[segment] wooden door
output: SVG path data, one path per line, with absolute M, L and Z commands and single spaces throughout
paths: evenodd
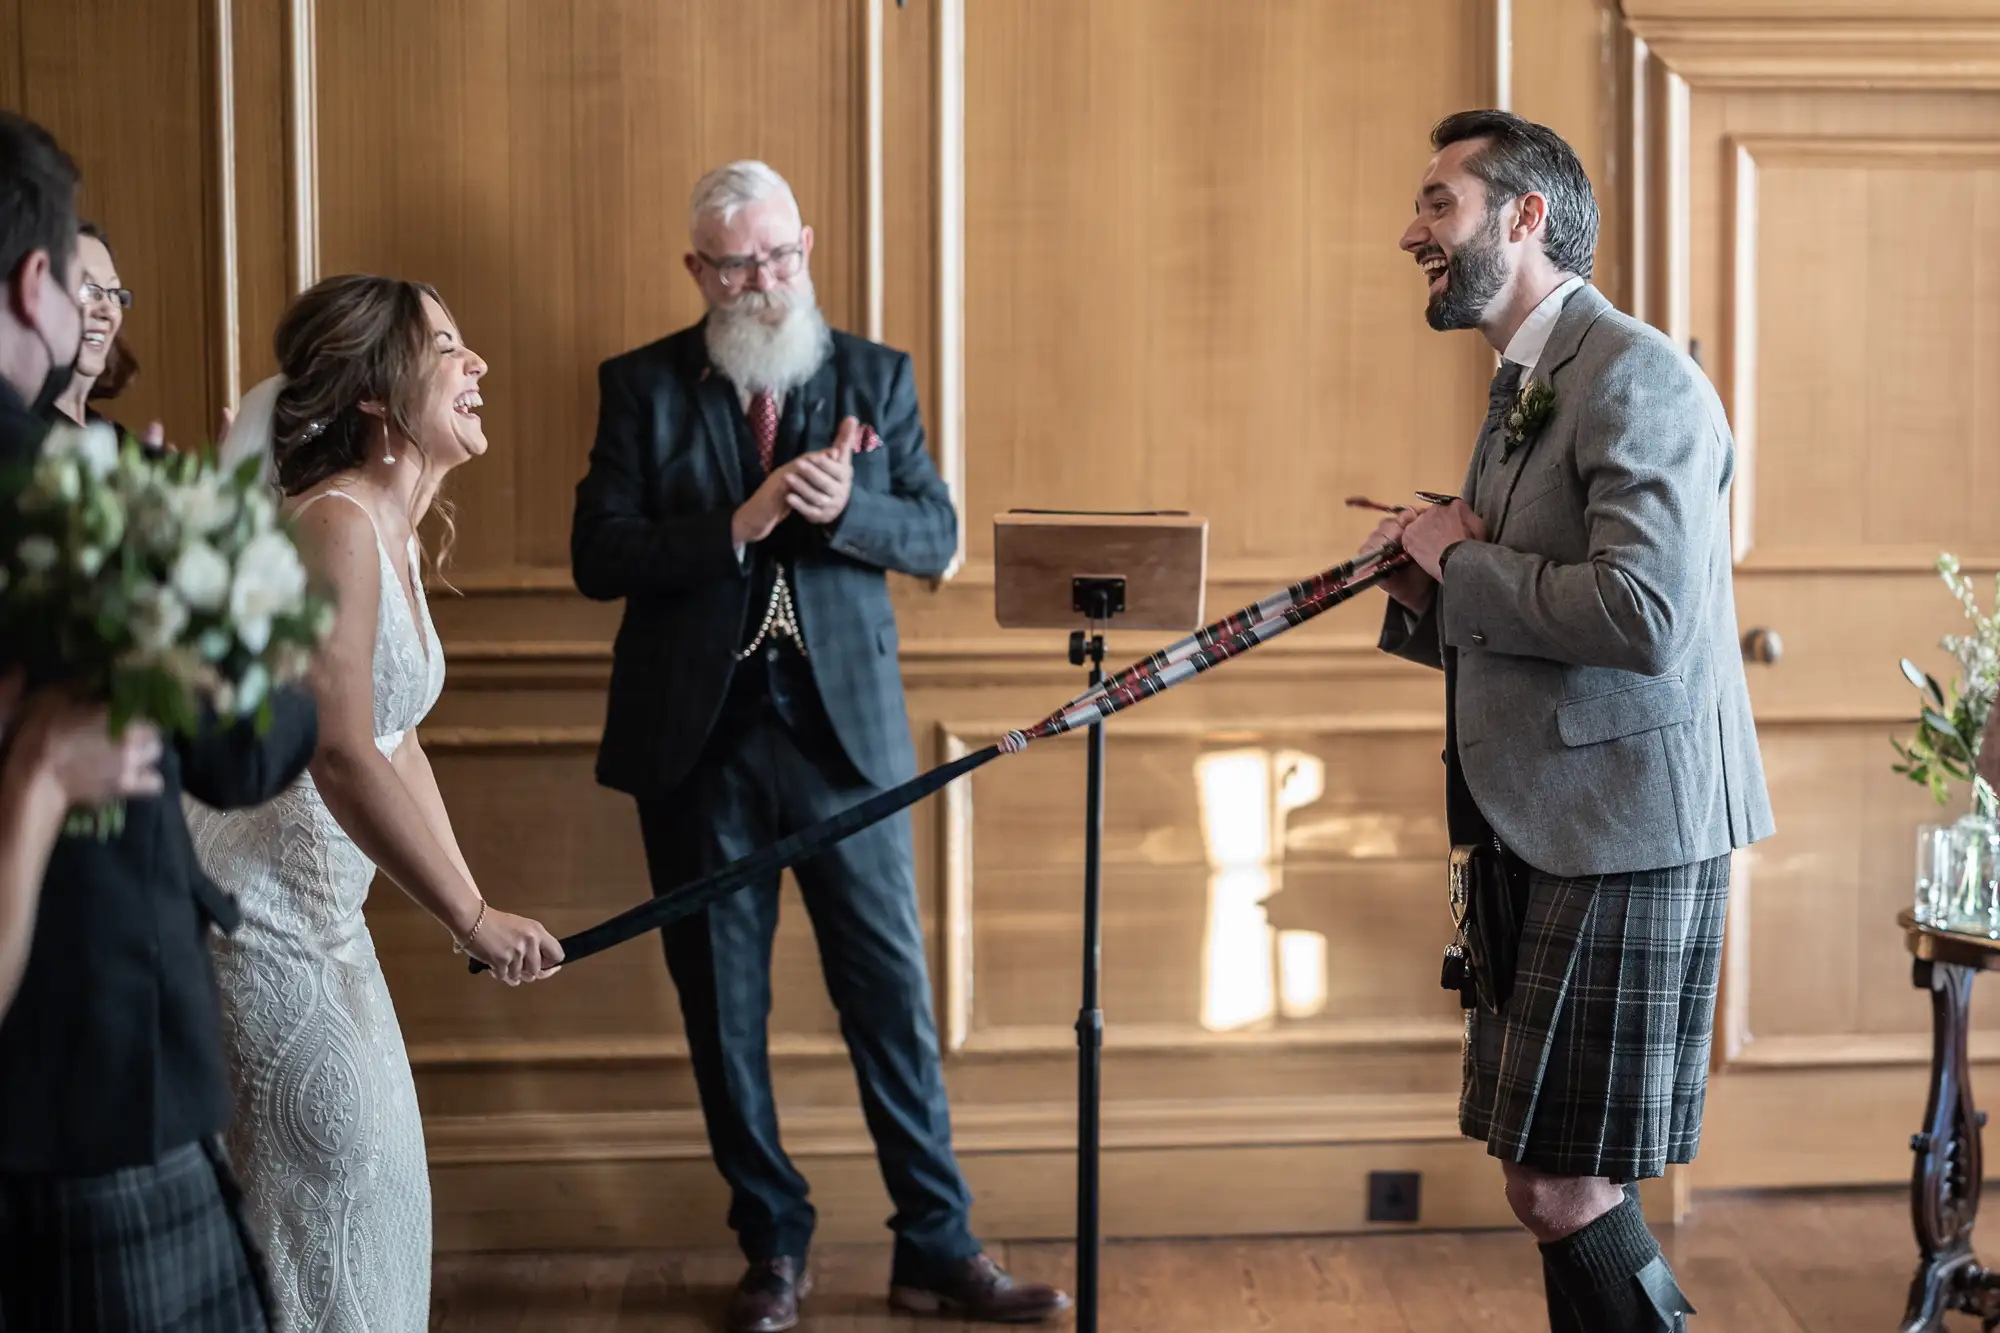
M 1876 5 L 1631 0 L 1636 303 L 1642 314 L 1694 348 L 1723 393 L 1737 437 L 1737 600 L 1759 733 L 1779 834 L 1737 858 L 1721 1028 L 1696 1186 L 1790 1185 L 1902 1179 L 1925 1099 L 1930 1017 L 1892 918 L 1910 899 L 1917 823 L 1956 817 L 1892 770 L 1891 737 L 1907 737 L 1917 701 L 1897 666 L 1904 655 L 1949 680 L 1953 666 L 1937 642 L 1965 623 L 1932 565 L 1949 550 L 1977 577 L 1990 609 L 2000 534 L 2000 4 L 1904 3 L 1885 19 Z M 2000 1035 L 2000 995 L 1978 996 L 1981 1033 Z

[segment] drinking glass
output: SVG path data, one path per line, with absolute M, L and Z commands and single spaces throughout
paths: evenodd
M 2000 831 L 1989 820 L 1968 820 L 1960 822 L 1955 835 L 1954 859 L 1961 883 L 1966 887 L 1968 897 L 1976 906 L 1976 919 L 1972 928 L 1990 938 L 2000 939 Z
M 1945 876 L 1949 873 L 1950 853 L 1950 830 L 1948 826 L 1934 823 L 1919 826 L 1917 830 L 1913 910 L 1916 922 L 1921 925 L 1941 926 L 1946 923 L 1945 898 Z

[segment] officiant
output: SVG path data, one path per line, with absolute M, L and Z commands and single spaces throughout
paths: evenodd
M 712 171 L 694 187 L 686 267 L 708 307 L 702 322 L 602 365 L 598 435 L 575 500 L 573 576 L 586 597 L 627 602 L 615 654 L 598 780 L 635 797 L 655 892 L 665 892 L 914 776 L 915 762 L 897 661 L 898 635 L 884 572 L 940 573 L 956 551 L 957 515 L 926 451 L 910 356 L 827 327 L 809 277 L 814 238 L 786 181 L 762 162 L 735 162 Z M 1061 1292 L 1014 1282 L 982 1253 L 969 1228 L 970 1194 L 955 1160 L 918 909 L 909 816 L 906 812 L 848 838 L 796 870 L 895 1213 L 890 1299 L 897 1308 L 1017 1322 L 1055 1315 L 1069 1305 Z M 728 1316 L 734 1333 L 773 1333 L 797 1324 L 815 1218 L 803 1178 L 781 1148 L 767 1052 L 771 952 L 780 895 L 776 873 L 663 931 L 716 1164 L 733 1191 L 729 1219 L 748 1264 Z

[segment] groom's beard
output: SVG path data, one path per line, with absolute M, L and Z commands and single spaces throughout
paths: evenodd
M 1500 257 L 1501 235 L 1500 212 L 1495 208 L 1478 235 L 1458 248 L 1448 260 L 1445 288 L 1427 303 L 1426 316 L 1429 326 L 1438 332 L 1478 328 L 1486 311 L 1505 285 L 1507 276 Z
M 802 276 L 792 288 L 763 291 L 747 290 L 727 305 L 711 308 L 704 335 L 712 364 L 740 388 L 753 392 L 765 390 L 783 394 L 807 382 L 831 353 L 830 331 L 817 305 L 810 279 Z

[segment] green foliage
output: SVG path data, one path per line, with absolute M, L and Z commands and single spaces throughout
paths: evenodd
M 1993 704 L 2000 667 L 2000 620 L 1981 612 L 1969 580 L 1962 575 L 1957 558 L 1946 552 L 1937 561 L 1938 572 L 1972 621 L 1972 634 L 1945 637 L 1940 645 L 1958 660 L 1962 672 L 1947 687 L 1906 658 L 1899 662 L 1904 676 L 1919 691 L 1920 711 L 1913 723 L 1916 733 L 1907 741 L 1890 739 L 1899 760 L 1891 769 L 1926 787 L 1939 806 L 1949 803 L 1953 783 L 1971 783 L 1976 801 L 1990 805 L 1995 795 L 1974 769 Z M 2000 596 L 2000 579 L 1996 579 L 1996 596 Z

